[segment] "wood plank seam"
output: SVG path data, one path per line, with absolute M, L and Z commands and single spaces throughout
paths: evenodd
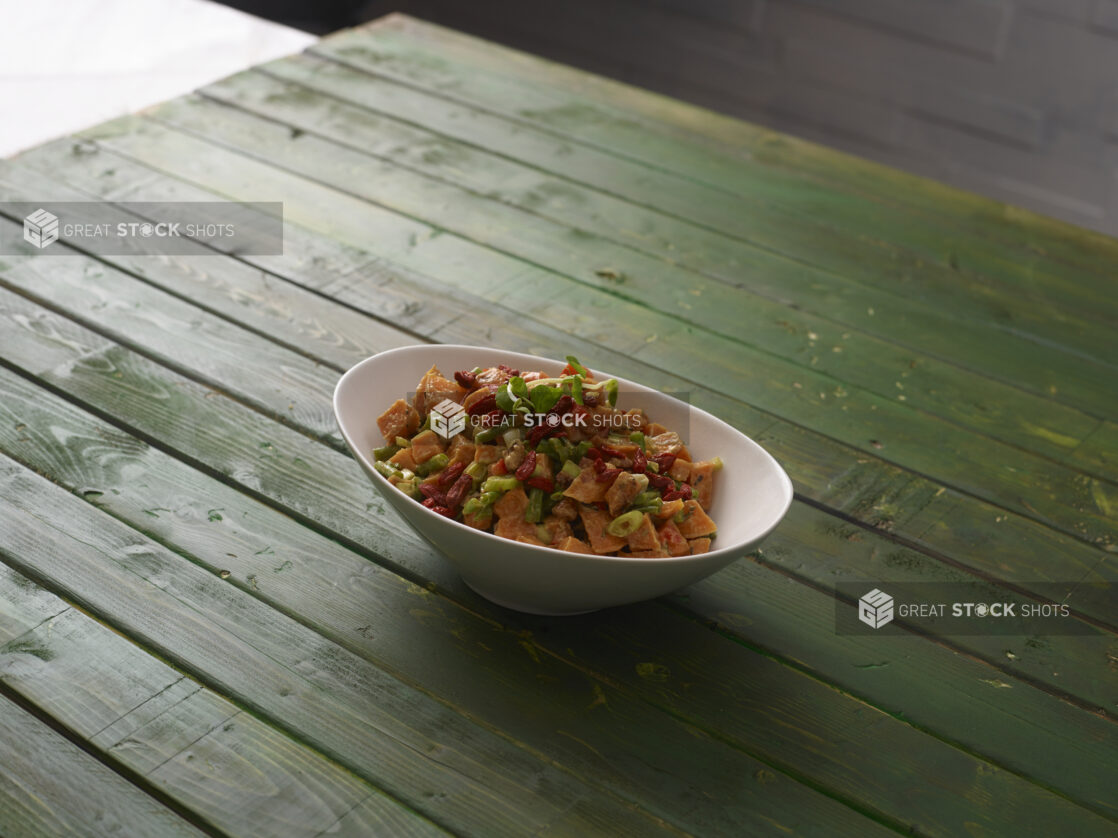
M 381 206 L 378 202 L 368 197 L 355 192 L 347 186 L 343 187 L 337 184 L 329 184 L 307 176 L 283 166 L 278 165 L 275 160 L 267 160 L 268 165 L 275 167 L 298 177 L 334 191 L 362 201 L 367 204 L 375 206 Z M 203 142 L 228 149 L 243 156 L 254 158 L 253 153 L 231 146 L 227 143 L 209 136 L 187 128 L 182 131 Z M 952 421 L 916 408 L 910 408 L 905 404 L 906 412 L 910 410 L 915 413 L 925 416 L 936 422 L 942 422 L 945 426 L 956 428 L 969 434 L 974 432 L 959 425 Z M 620 297 L 615 293 L 611 294 L 607 289 L 597 289 L 592 285 L 579 280 L 574 280 L 574 284 L 583 287 L 592 292 L 596 291 L 630 302 L 624 297 Z M 1068 468 L 1057 461 L 1049 459 L 1043 456 L 1028 452 L 1028 457 L 1034 457 L 1059 469 Z M 532 260 L 527 260 L 513 257 L 538 269 L 551 271 L 547 267 Z M 1006 442 L 990 440 L 997 446 L 1004 445 L 1017 451 L 1023 451 L 1018 447 Z M 151 115 L 143 117 L 151 122 L 160 123 L 160 119 Z M 679 319 L 668 315 L 659 315 L 671 320 Z M 508 256 L 498 248 L 489 248 Z M 888 400 L 880 397 L 884 403 L 893 404 Z M 763 355 L 770 355 L 766 352 L 758 350 Z
M 203 817 L 183 806 L 167 794 L 155 784 L 150 782 L 141 774 L 114 760 L 106 759 L 104 755 L 67 727 L 58 723 L 52 716 L 45 714 L 36 706 L 6 684 L 4 679 L 0 677 L 0 698 L 11 702 L 94 759 L 98 763 L 177 815 L 200 832 L 213 838 L 233 838 Z
M 1020 674 L 1010 672 L 1006 672 L 1006 674 L 1017 679 L 1024 680 L 1025 683 L 1031 683 L 1029 679 L 1025 678 L 1022 678 Z M 826 679 L 820 678 L 815 674 L 807 673 L 812 675 L 812 677 L 821 680 L 821 682 L 828 686 L 835 687 L 835 685 L 830 682 Z M 240 587 L 252 596 L 255 596 L 254 592 L 244 585 L 240 585 Z M 1081 702 L 1078 702 L 1078 699 L 1071 697 L 1071 703 L 1077 703 L 1078 706 L 1083 706 Z M 782 658 L 776 655 L 775 659 L 779 660 L 783 663 L 788 664 L 788 661 L 786 661 Z M 1094 712 L 1096 711 L 1096 708 L 1092 706 L 1086 706 L 1087 710 Z M 776 565 L 772 565 L 767 563 L 761 562 L 765 564 L 771 568 L 779 570 Z M 938 737 L 948 743 L 955 744 L 948 739 L 945 739 L 945 737 L 937 736 Z M 864 701 L 868 702 L 872 706 L 877 706 L 872 701 L 868 701 L 868 699 L 863 698 L 863 702 Z M 834 593 L 823 588 L 819 588 L 819 590 L 823 590 L 824 592 L 830 594 Z M 695 619 L 693 613 L 688 612 L 688 617 L 691 619 Z M 1038 687 L 1043 689 L 1041 691 L 1052 693 L 1051 689 L 1045 689 L 1042 687 Z M 771 653 L 768 653 L 768 651 L 764 651 L 767 656 L 771 656 Z M 989 661 L 983 659 L 983 663 L 989 664 Z M 794 663 L 788 665 L 791 665 L 795 668 L 799 669 Z M 741 643 L 741 638 L 737 636 L 737 641 Z M 1005 769 L 1013 773 L 1017 773 L 1011 769 Z M 333 534 L 333 538 L 337 539 L 337 534 Z M 359 546 L 358 549 L 361 552 L 365 552 Z M 910 724 L 912 724 L 907 720 L 900 720 Z M 984 755 L 982 759 L 989 760 Z M 963 654 L 968 654 L 965 650 Z M 123 523 L 131 523 L 125 521 Z M 797 579 L 797 581 L 805 581 L 801 580 Z M 544 651 L 548 651 L 547 649 L 543 649 Z M 1001 669 L 1005 672 L 1004 668 Z M 132 429 L 129 429 L 132 433 Z M 1034 683 L 1033 686 L 1037 686 Z M 1059 696 L 1062 698 L 1065 696 Z M 890 715 L 896 715 L 895 713 Z M 1029 778 L 1023 778 L 1026 779 L 1031 779 Z M 968 748 L 963 750 L 968 750 Z M 1063 797 L 1063 794 L 1060 795 Z M 977 753 L 974 755 L 978 755 Z M 779 571 L 782 572 L 784 571 Z M 424 580 L 419 580 L 422 581 Z M 744 644 L 747 645 L 749 644 Z
M 1076 533 L 1074 537 L 1079 538 L 1083 540 L 1080 535 L 1080 534 Z M 1090 539 L 1086 539 L 1086 543 L 1090 543 Z M 1045 525 L 1051 525 L 1047 522 L 1042 522 L 1047 524 Z M 1040 520 L 1035 518 L 1034 518 L 1034 520 Z

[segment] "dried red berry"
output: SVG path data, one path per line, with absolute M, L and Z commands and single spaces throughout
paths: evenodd
M 520 465 L 516 470 L 514 474 L 518 480 L 525 481 L 533 472 L 535 468 L 537 459 L 537 455 L 535 451 L 529 451 L 524 458 Z
M 478 387 L 477 377 L 474 373 L 467 371 L 455 371 L 454 377 L 458 384 L 464 388 L 472 390 Z

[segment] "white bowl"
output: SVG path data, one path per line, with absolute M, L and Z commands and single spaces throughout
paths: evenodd
M 420 535 L 446 555 L 472 590 L 497 604 L 518 611 L 548 615 L 570 615 L 657 597 L 700 580 L 749 552 L 778 524 L 790 506 L 793 494 L 792 483 L 780 465 L 758 444 L 714 416 L 677 399 L 594 368 L 596 379 L 615 377 L 619 384 L 618 407 L 643 407 L 650 419 L 680 433 L 696 461 L 720 456 L 725 467 L 716 475 L 711 515 L 719 530 L 710 553 L 670 558 L 639 559 L 571 553 L 504 539 L 441 516 L 400 492 L 375 470 L 372 451 L 385 444 L 375 421 L 397 399 L 411 395 L 422 375 L 434 364 L 449 378 L 454 371 L 501 364 L 558 375 L 566 362 L 488 348 L 460 345 L 419 345 L 386 351 L 358 363 L 340 378 L 334 397 L 335 413 L 342 437 L 378 489 Z

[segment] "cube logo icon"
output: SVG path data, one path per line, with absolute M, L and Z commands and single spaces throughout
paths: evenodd
M 58 217 L 41 208 L 25 217 L 23 237 L 29 243 L 41 249 L 56 241 L 59 237 L 59 222 Z
M 875 629 L 882 627 L 892 621 L 894 614 L 894 601 L 892 597 L 879 589 L 875 588 L 860 598 L 858 605 L 858 616 L 860 621 Z
M 466 420 L 466 411 L 462 406 L 448 399 L 444 399 L 432 409 L 430 416 L 432 430 L 439 436 L 448 440 L 465 430 Z

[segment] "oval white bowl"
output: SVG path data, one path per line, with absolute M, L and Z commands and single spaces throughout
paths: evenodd
M 410 395 L 423 374 L 434 364 L 448 377 L 456 370 L 501 364 L 558 375 L 566 362 L 488 348 L 460 345 L 419 345 L 386 351 L 360 362 L 342 376 L 334 393 L 334 410 L 343 439 L 379 491 L 424 539 L 446 555 L 472 590 L 497 604 L 518 611 L 548 615 L 570 615 L 653 598 L 701 580 L 752 550 L 783 518 L 793 498 L 792 483 L 780 465 L 759 445 L 718 418 L 681 400 L 594 368 L 596 379 L 616 378 L 620 387 L 618 407 L 642 407 L 651 419 L 683 435 L 695 461 L 720 456 L 725 467 L 716 474 L 711 516 L 718 526 L 718 534 L 709 553 L 671 558 L 638 559 L 570 553 L 500 538 L 441 516 L 401 493 L 375 470 L 372 450 L 385 444 L 375 421 L 396 399 Z

